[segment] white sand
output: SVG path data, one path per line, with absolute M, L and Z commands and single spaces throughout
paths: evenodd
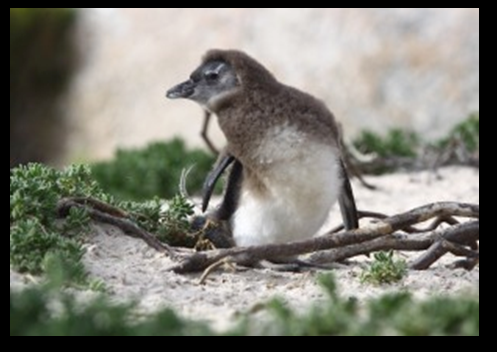
M 235 318 L 238 312 L 246 312 L 275 296 L 283 298 L 296 309 L 303 309 L 323 298 L 323 294 L 315 280 L 316 271 L 301 273 L 287 273 L 258 269 L 234 272 L 220 271 L 212 274 L 204 285 L 198 285 L 199 275 L 179 275 L 167 270 L 172 264 L 171 260 L 148 247 L 143 241 L 122 235 L 117 229 L 107 226 L 98 226 L 92 238 L 84 261 L 91 274 L 104 281 L 112 296 L 119 300 L 136 299 L 146 311 L 166 306 L 172 307 L 183 316 L 210 321 L 215 328 L 225 329 Z M 388 213 L 400 212 L 430 202 L 447 200 L 479 203 L 479 170 L 459 167 L 447 167 L 435 174 L 427 171 L 406 174 L 400 173 L 376 177 L 368 177 L 368 181 L 378 186 L 378 190 L 371 191 L 354 182 L 357 200 L 359 208 Z M 418 298 L 439 294 L 457 294 L 479 291 L 479 265 L 471 272 L 447 269 L 444 265 L 451 262 L 451 258 L 446 258 L 427 271 L 411 271 L 403 281 L 392 286 L 376 287 L 362 283 L 358 279 L 365 256 L 348 266 L 341 266 L 334 271 L 341 293 L 346 296 L 354 296 L 360 299 L 376 296 L 387 291 L 406 290 L 412 291 Z M 23 278 L 11 271 L 11 288 Z M 340 218 L 335 208 L 330 217 L 336 221 Z M 405 257 L 413 255 L 401 253 Z

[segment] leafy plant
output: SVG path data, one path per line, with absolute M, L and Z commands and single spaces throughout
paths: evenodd
M 451 131 L 447 137 L 443 138 L 437 142 L 438 148 L 445 148 L 451 144 L 455 142 L 459 142 L 463 144 L 469 152 L 473 152 L 479 149 L 479 113 L 475 113 L 470 115 L 467 119 L 456 125 Z
M 255 333 L 273 335 L 310 336 L 346 335 L 412 335 L 416 336 L 437 335 L 479 335 L 479 300 L 474 297 L 444 298 L 432 298 L 425 301 L 414 300 L 409 293 L 401 293 L 387 294 L 380 297 L 363 302 L 359 302 L 354 298 L 346 298 L 338 294 L 336 284 L 332 275 L 322 275 L 319 280 L 329 297 L 303 314 L 296 313 L 280 300 L 273 300 L 268 306 L 269 311 L 273 314 L 274 319 L 265 324 L 257 324 Z
M 167 309 L 148 317 L 137 317 L 135 304 L 122 304 L 118 305 L 110 303 L 104 296 L 91 302 L 81 302 L 71 295 L 38 288 L 30 288 L 19 292 L 10 292 L 10 336 L 17 336 L 124 336 L 136 336 L 153 335 L 157 336 L 178 335 L 209 335 L 214 333 L 205 324 L 193 322 L 180 318 L 172 310 Z M 57 312 L 52 310 L 54 300 L 58 302 Z
M 81 260 L 84 253 L 81 244 L 81 235 L 87 231 L 90 220 L 84 211 L 72 209 L 63 223 L 57 220 L 56 206 L 59 199 L 69 196 L 107 198 L 102 192 L 98 185 L 92 178 L 88 167 L 80 165 L 73 166 L 61 171 L 38 164 L 29 164 L 12 169 L 10 173 L 10 262 L 16 271 L 38 274 L 45 272 L 56 260 L 66 271 L 68 276 L 75 282 L 84 282 L 86 276 L 82 267 Z
M 430 168 L 436 166 L 455 164 L 479 165 L 479 140 L 479 113 L 471 115 L 452 129 L 447 136 L 433 142 L 423 141 L 419 135 L 411 131 L 392 129 L 384 136 L 365 130 L 352 142 L 356 149 L 361 152 L 372 156 L 369 161 L 359 162 L 355 165 L 362 173 L 381 174 L 401 168 Z
M 89 229 L 90 220 L 87 213 L 84 209 L 71 208 L 63 221 L 58 218 L 56 209 L 58 200 L 67 197 L 90 197 L 106 202 L 123 210 L 129 214 L 130 219 L 146 230 L 158 235 L 160 239 L 172 245 L 180 245 L 193 247 L 197 239 L 194 235 L 190 235 L 188 217 L 193 214 L 193 205 L 182 196 L 175 196 L 168 202 L 155 198 L 145 203 L 118 201 L 104 192 L 93 178 L 89 166 L 75 165 L 62 170 L 58 170 L 39 164 L 27 164 L 10 170 L 10 264 L 17 271 L 35 274 L 52 273 L 60 280 L 80 284 L 87 283 L 87 276 L 82 263 L 84 235 Z
M 187 150 L 183 141 L 179 139 L 175 139 L 167 143 L 159 142 L 153 143 L 141 150 L 118 150 L 114 159 L 110 161 L 97 163 L 92 166 L 93 175 L 105 191 L 123 200 L 143 201 L 157 197 L 167 199 L 172 197 L 179 192 L 178 186 L 180 182 L 182 173 L 187 168 L 194 166 L 186 182 L 187 190 L 193 193 L 200 191 L 206 176 L 214 162 L 214 157 L 201 150 Z
M 393 251 L 386 252 L 382 251 L 380 252 L 374 253 L 374 259 L 368 268 L 364 270 L 361 276 L 361 281 L 372 283 L 377 285 L 394 283 L 401 280 L 407 274 L 407 263 L 403 260 L 396 260 L 393 256 Z
M 353 141 L 354 146 L 361 152 L 367 154 L 374 153 L 380 157 L 405 157 L 412 158 L 416 157 L 420 141 L 418 136 L 414 132 L 397 129 L 392 129 L 383 137 L 371 131 L 365 130 Z
M 159 239 L 172 245 L 179 245 L 189 247 L 193 247 L 198 239 L 193 235 L 187 235 L 190 229 L 189 217 L 194 214 L 193 205 L 186 199 L 179 195 L 177 195 L 169 201 L 167 209 L 161 213 L 160 223 L 163 225 L 161 231 L 157 232 Z
M 340 335 L 413 335 L 417 336 L 436 335 L 479 335 L 479 299 L 473 296 L 453 298 L 432 298 L 425 301 L 414 300 L 408 293 L 389 294 L 378 298 L 362 302 L 339 295 L 334 278 L 330 275 L 322 275 L 319 280 L 328 296 L 321 302 L 302 314 L 288 307 L 286 303 L 276 299 L 262 306 L 268 315 L 261 321 L 259 316 L 244 315 L 230 330 L 222 332 L 214 332 L 206 323 L 184 319 L 168 308 L 150 315 L 138 315 L 136 305 L 132 303 L 116 305 L 103 296 L 96 300 L 83 302 L 70 295 L 41 287 L 32 287 L 19 292 L 10 291 L 10 336 L 43 335 L 139 336 L 150 335 L 160 336 L 173 335 L 270 335 L 317 336 Z
M 193 213 L 194 206 L 189 200 L 180 195 L 176 195 L 170 201 L 163 201 L 157 198 L 144 202 L 118 202 L 119 207 L 129 212 L 130 218 L 140 226 L 149 232 L 154 233 L 162 241 L 174 246 L 193 247 L 198 239 L 195 235 L 190 234 L 190 225 L 189 218 Z

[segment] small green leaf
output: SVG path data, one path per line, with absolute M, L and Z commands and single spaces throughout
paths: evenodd
M 373 254 L 374 261 L 361 273 L 361 282 L 368 282 L 376 285 L 393 283 L 402 280 L 407 273 L 407 263 L 403 260 L 396 260 L 393 255 L 393 251 L 386 252 L 382 251 Z

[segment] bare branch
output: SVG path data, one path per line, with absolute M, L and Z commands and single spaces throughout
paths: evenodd
M 450 242 L 454 242 L 460 244 L 469 244 L 478 240 L 479 238 L 479 221 L 473 221 L 455 226 L 449 229 L 442 235 L 441 239 L 432 245 L 427 252 L 422 255 L 410 265 L 411 268 L 417 270 L 423 270 L 428 268 L 436 261 L 452 249 L 453 247 L 443 243 Z
M 174 250 L 169 246 L 161 242 L 153 235 L 142 229 L 131 221 L 121 216 L 125 212 L 118 212 L 119 215 L 116 215 L 116 208 L 104 203 L 92 199 L 72 198 L 64 198 L 59 201 L 57 207 L 59 216 L 66 216 L 72 207 L 79 208 L 84 208 L 88 213 L 91 219 L 95 221 L 108 224 L 113 225 L 119 228 L 129 236 L 143 239 L 149 246 L 162 253 L 167 253 L 171 255 L 175 255 Z M 95 206 L 95 208 L 88 206 L 89 205 Z M 82 200 L 84 202 L 78 202 Z
M 435 234 L 430 232 L 431 233 L 419 234 L 415 236 L 408 236 L 404 234 L 397 234 L 389 235 L 365 242 L 328 250 L 321 251 L 314 253 L 309 257 L 308 261 L 312 263 L 322 264 L 327 263 L 338 262 L 360 255 L 366 255 L 373 252 L 385 250 L 394 250 L 419 251 L 427 249 L 434 241 Z
M 235 262 L 243 262 L 256 261 L 281 257 L 287 257 L 335 248 L 359 244 L 392 234 L 397 231 L 415 224 L 420 223 L 435 217 L 444 216 L 455 216 L 479 218 L 479 205 L 451 202 L 441 202 L 426 205 L 382 220 L 376 224 L 368 227 L 334 234 L 330 234 L 307 240 L 283 244 L 275 244 L 251 247 L 241 247 L 197 253 L 194 254 L 172 269 L 176 272 L 180 273 L 204 270 L 208 266 L 228 256 Z M 360 251 L 356 248 L 352 250 L 359 254 L 368 253 L 372 250 L 366 247 Z M 383 247 L 379 246 L 378 242 L 368 246 L 386 249 L 386 243 L 381 243 Z M 395 241 L 389 244 L 393 247 L 395 243 L 403 243 Z
M 211 118 L 211 113 L 207 111 L 205 111 L 203 124 L 201 132 L 201 136 L 204 141 L 209 149 L 213 154 L 218 155 L 219 151 L 214 145 L 210 139 L 208 135 L 208 129 Z
M 196 272 L 205 270 L 212 271 L 222 263 L 232 262 L 244 265 L 261 261 L 293 257 L 304 254 L 312 253 L 307 262 L 314 264 L 330 263 L 381 250 L 395 250 L 426 251 L 409 266 L 417 270 L 426 269 L 448 252 L 467 258 L 459 264 L 469 268 L 474 267 L 479 260 L 478 242 L 479 238 L 479 205 L 453 202 L 443 202 L 428 204 L 390 217 L 372 212 L 360 212 L 364 216 L 379 218 L 377 222 L 362 228 L 338 233 L 330 232 L 326 235 L 302 241 L 288 243 L 249 247 L 239 247 L 201 252 L 187 251 L 171 247 L 162 243 L 152 234 L 140 228 L 128 218 L 129 214 L 97 200 L 84 198 L 67 198 L 59 201 L 58 212 L 61 217 L 66 217 L 71 207 L 84 208 L 93 220 L 117 226 L 127 235 L 143 239 L 148 245 L 162 253 L 167 253 L 179 263 L 170 269 L 179 273 Z M 412 227 L 434 218 L 434 222 L 423 231 Z M 470 218 L 474 220 L 460 223 L 454 217 Z M 441 223 L 446 223 L 450 226 L 440 227 Z

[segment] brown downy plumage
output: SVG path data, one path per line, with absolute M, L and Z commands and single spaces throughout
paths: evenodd
M 232 50 L 211 50 L 204 57 L 200 66 L 192 74 L 189 80 L 170 89 L 166 95 L 171 98 L 187 98 L 195 101 L 218 116 L 219 124 L 228 141 L 224 155 L 210 178 L 215 180 L 230 161 L 235 161 L 235 175 L 231 174 L 223 203 L 214 214 L 219 218 L 228 220 L 231 224 L 234 240 L 237 245 L 253 245 L 284 242 L 311 237 L 317 232 L 326 219 L 332 205 L 338 198 L 346 226 L 351 229 L 357 227 L 357 217 L 353 195 L 341 158 L 338 128 L 333 116 L 324 103 L 308 94 L 280 83 L 267 69 L 243 52 Z

